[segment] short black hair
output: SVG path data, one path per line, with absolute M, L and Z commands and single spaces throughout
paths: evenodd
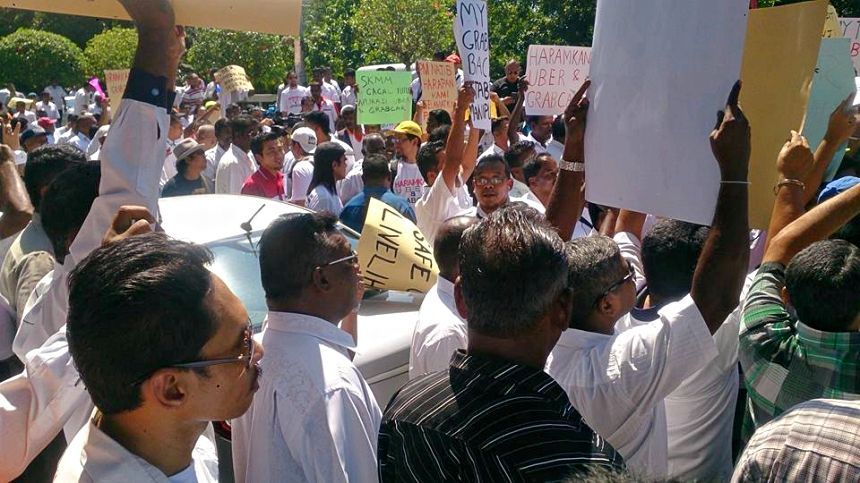
M 570 327 L 578 328 L 592 311 L 597 300 L 612 284 L 617 282 L 617 272 L 616 267 L 621 256 L 620 248 L 612 239 L 604 236 L 578 238 L 570 241 L 566 245 L 569 264 L 568 281 L 568 286 L 572 290 L 573 300 L 570 322 Z
M 709 228 L 701 225 L 669 219 L 665 219 L 657 222 L 642 241 L 642 261 L 649 292 L 660 297 L 671 299 L 680 299 L 691 291 L 693 278 L 698 261 L 709 233 Z
M 552 127 L 552 136 L 556 141 L 563 142 L 566 136 L 566 128 L 563 116 L 558 116 L 554 121 Z
M 251 142 L 251 150 L 253 154 L 262 156 L 263 150 L 266 142 L 279 140 L 282 136 L 282 132 L 278 131 L 277 132 L 273 130 L 268 133 L 262 133 L 253 138 Z
M 346 68 L 344 72 L 344 77 L 355 77 L 356 75 L 356 70 L 352 68 Z
M 235 135 L 238 133 L 246 133 L 258 125 L 258 121 L 248 115 L 240 115 L 230 120 L 230 124 L 232 131 Z
M 231 121 L 226 118 L 221 118 L 215 122 L 214 126 L 216 138 L 221 136 L 228 128 L 232 130 L 231 125 Z
M 479 221 L 476 217 L 457 216 L 446 220 L 439 228 L 435 234 L 433 249 L 434 251 L 434 257 L 440 270 L 440 275 L 450 281 L 455 281 L 454 276 L 459 273 L 459 245 L 463 235 L 467 229 Z
M 43 227 L 53 247 L 55 259 L 62 264 L 68 252 L 66 244 L 70 236 L 80 230 L 99 192 L 100 174 L 100 162 L 88 162 L 86 163 L 75 163 L 58 175 L 49 186 L 45 194 L 43 206 L 41 214 Z
M 428 117 L 428 122 L 432 120 L 433 121 L 440 125 L 452 125 L 452 120 L 450 114 L 447 110 L 441 109 L 436 109 L 429 112 Z
M 448 138 L 450 133 L 451 125 L 444 124 L 437 127 L 429 134 L 428 141 L 437 141 L 446 142 Z
M 507 178 L 511 178 L 512 174 L 511 171 L 511 167 L 506 163 L 504 158 L 500 155 L 494 154 L 489 154 L 479 159 L 474 170 L 473 176 L 476 176 L 478 172 L 493 164 L 501 164 L 504 168 Z
M 491 122 L 491 131 L 494 135 L 498 129 L 502 126 L 504 122 L 509 120 L 509 118 L 507 117 L 498 117 L 500 118 L 493 119 Z
M 538 175 L 543 166 L 544 158 L 540 155 L 528 160 L 523 166 L 524 181 L 527 186 L 530 180 Z
M 416 163 L 425 182 L 429 184 L 429 180 L 428 176 L 430 172 L 438 171 L 438 164 L 437 155 L 441 150 L 445 149 L 445 144 L 441 141 L 430 141 L 420 147 L 416 157 Z
M 377 154 L 386 155 L 386 142 L 384 137 L 381 134 L 375 133 L 365 135 L 362 144 L 362 153 L 365 157 L 369 157 L 370 155 Z
M 30 199 L 36 211 L 40 211 L 42 189 L 50 185 L 58 174 L 75 164 L 82 164 L 87 162 L 86 155 L 73 145 L 65 144 L 58 145 L 44 145 L 34 150 L 28 154 L 23 180 Z
M 321 111 L 315 111 L 305 114 L 305 122 L 310 125 L 318 127 L 322 132 L 326 134 L 330 134 L 330 121 L 329 116 L 325 113 Z
M 535 143 L 528 141 L 521 141 L 512 145 L 508 151 L 504 155 L 504 161 L 512 168 L 516 168 L 523 167 L 524 163 L 523 157 L 529 150 L 535 150 Z
M 333 214 L 326 212 L 298 213 L 284 215 L 273 222 L 264 232 L 259 242 L 261 282 L 268 301 L 287 302 L 301 297 L 305 288 L 311 283 L 313 272 L 316 267 L 328 261 L 335 247 L 330 240 L 331 235 L 337 232 L 337 219 Z
M 831 332 L 847 332 L 860 313 L 860 248 L 844 240 L 827 240 L 814 243 L 796 255 L 789 264 L 786 270 L 786 287 L 799 320 L 816 330 Z
M 153 233 L 133 237 L 97 248 L 72 271 L 69 278 L 69 305 L 67 325 L 69 352 L 95 406 L 104 414 L 116 414 L 136 409 L 142 403 L 139 384 L 158 369 L 199 359 L 201 349 L 216 331 L 215 314 L 206 306 L 205 299 L 211 288 L 212 276 L 206 266 L 212 261 L 211 253 L 203 247 L 171 239 L 162 234 Z
M 390 178 L 391 174 L 388 158 L 381 154 L 372 154 L 372 155 L 365 157 L 362 163 L 362 178 L 366 186 L 369 182 L 381 182 Z

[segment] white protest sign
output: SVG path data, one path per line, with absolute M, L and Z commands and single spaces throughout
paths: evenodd
M 719 168 L 710 149 L 708 137 L 714 126 L 718 110 L 724 109 L 729 92 L 739 77 L 747 23 L 748 0 L 697 1 L 671 2 L 671 9 L 663 0 L 600 0 L 597 9 L 590 75 L 592 83 L 588 95 L 591 104 L 585 142 L 587 200 L 592 202 L 707 225 L 712 223 L 720 181 Z
M 525 100 L 526 115 L 538 115 L 545 116 L 562 114 L 573 96 L 583 84 L 588 76 L 591 62 L 591 48 L 583 47 L 531 45 L 528 50 L 526 75 L 530 85 Z
M 483 0 L 457 0 L 457 13 L 454 23 L 454 35 L 457 42 L 459 54 L 461 58 L 465 81 L 473 83 L 473 87 L 476 93 L 475 99 L 470 107 L 474 128 L 491 131 L 490 96 L 490 78 L 489 45 L 487 11 L 487 2 Z
M 230 65 L 219 70 L 215 73 L 215 77 L 224 92 L 231 92 L 250 91 L 254 89 L 243 67 L 235 65 Z
M 840 18 L 839 22 L 842 29 L 842 36 L 851 39 L 851 46 L 850 51 L 855 71 L 860 76 L 860 18 Z

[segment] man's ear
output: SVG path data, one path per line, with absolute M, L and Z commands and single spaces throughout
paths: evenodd
M 598 302 L 595 309 L 601 317 L 611 318 L 615 318 L 619 310 L 619 301 L 617 295 L 610 293 L 601 298 Z
M 181 373 L 175 370 L 166 369 L 158 371 L 143 384 L 141 386 L 141 391 L 142 399 L 156 403 L 165 408 L 178 408 L 187 402 L 188 398 L 188 394 L 184 379 Z
M 313 284 L 319 291 L 323 292 L 327 292 L 331 289 L 332 285 L 331 280 L 327 278 L 324 270 L 320 268 L 316 268 L 313 272 L 312 277 Z
M 454 287 L 455 303 L 460 316 L 465 320 L 468 320 L 468 312 L 464 298 L 462 292 L 461 281 L 461 277 L 458 276 Z

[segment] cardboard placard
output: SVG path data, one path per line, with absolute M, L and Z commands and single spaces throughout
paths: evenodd
M 851 43 L 850 52 L 856 75 L 860 75 L 860 18 L 840 18 L 839 21 L 842 31 L 842 36 L 850 39 Z
M 412 118 L 411 72 L 406 71 L 378 70 L 360 70 L 356 75 L 356 81 L 359 87 L 357 97 L 357 123 L 362 124 L 395 124 Z
M 358 247 L 358 257 L 362 271 L 365 286 L 371 289 L 396 290 L 425 293 L 435 284 L 439 271 L 432 252 L 432 244 L 427 241 L 417 226 L 394 209 L 379 200 L 371 198 Z
M 110 106 L 112 114 L 115 115 L 118 111 L 130 73 L 130 69 L 123 69 L 119 70 L 104 70 L 106 87 L 110 102 Z
M 740 102 L 752 128 L 752 151 L 749 171 L 750 189 L 749 193 L 750 227 L 766 229 L 769 223 L 774 201 L 773 187 L 778 180 L 776 165 L 779 152 L 790 135 L 790 130 L 796 130 L 801 126 L 808 102 L 813 74 L 822 38 L 821 34 L 828 4 L 828 0 L 818 0 L 776 7 L 751 10 L 741 76 L 743 83 Z
M 470 109 L 472 113 L 474 127 L 489 132 L 491 128 L 490 97 L 490 89 L 491 85 L 490 74 L 489 45 L 487 10 L 488 6 L 486 0 L 456 0 L 456 16 L 454 20 L 454 34 L 462 64 L 465 82 L 472 82 L 476 95 Z
M 235 92 L 250 91 L 254 89 L 243 67 L 234 65 L 230 65 L 223 68 L 215 73 L 215 77 L 221 88 L 225 92 Z
M 290 36 L 298 36 L 300 32 L 301 12 L 302 0 L 249 0 L 241 2 L 234 0 L 172 0 L 177 24 L 196 27 L 205 27 L 276 34 Z M 112 0 L 0 0 L 0 7 L 5 7 L 28 10 L 111 19 L 130 20 L 120 2 Z
M 591 47 L 581 47 L 537 45 L 530 45 L 528 51 L 526 76 L 530 84 L 525 99 L 526 115 L 537 115 L 546 116 L 563 114 L 573 96 L 584 83 L 589 74 L 591 62 Z
M 456 71 L 454 64 L 447 62 L 417 61 L 418 74 L 421 80 L 422 100 L 428 113 L 433 110 L 442 109 L 453 114 L 457 98 L 457 90 L 455 77 Z

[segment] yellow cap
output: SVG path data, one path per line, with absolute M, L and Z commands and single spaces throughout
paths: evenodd
M 420 138 L 423 136 L 423 130 L 418 124 L 413 121 L 404 121 L 399 123 L 393 131 L 396 134 L 408 134 Z

